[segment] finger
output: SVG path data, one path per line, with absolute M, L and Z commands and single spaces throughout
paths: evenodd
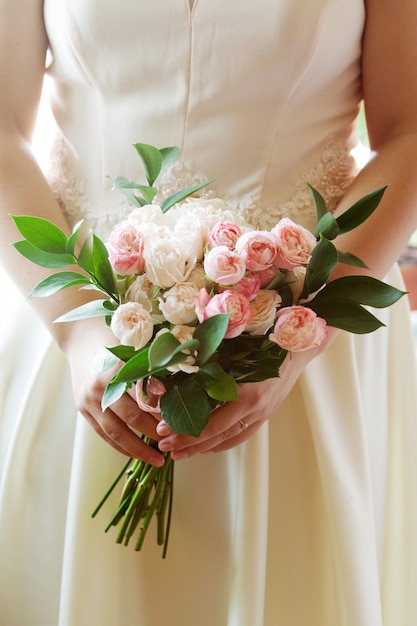
M 126 450 L 122 448 L 116 443 L 110 440 L 108 436 L 104 432 L 99 425 L 92 415 L 88 413 L 83 413 L 83 415 L 89 424 L 98 435 L 107 443 L 116 450 L 126 456 L 130 456 Z
M 155 440 L 159 440 L 160 438 L 156 428 L 159 423 L 154 414 L 145 412 L 140 410 L 135 400 L 132 399 L 129 395 L 125 394 L 118 401 L 111 405 L 111 410 L 124 422 L 130 427 L 139 432 L 142 433 Z
M 262 424 L 261 422 L 256 422 L 243 431 L 242 430 L 235 436 L 231 438 L 225 440 L 220 444 L 214 447 L 209 450 L 202 452 L 205 453 L 212 452 L 216 453 L 228 450 L 242 443 L 248 439 L 259 429 Z
M 165 420 L 161 419 L 158 423 L 156 429 L 157 432 L 160 437 L 166 437 L 170 435 L 173 435 L 175 431 L 172 430 L 165 421 Z
M 217 409 L 211 413 L 208 424 L 197 438 L 195 437 L 182 435 L 172 432 L 166 436 L 162 436 L 159 444 L 159 448 L 164 451 L 180 450 L 192 447 L 197 443 L 199 445 L 215 437 L 222 437 L 224 432 L 233 427 L 237 422 L 239 417 L 236 413 L 236 408 L 241 409 L 241 404 L 231 402 L 226 405 Z M 161 427 L 157 427 L 157 431 L 161 436 L 165 429 L 162 422 Z
M 94 429 L 113 447 L 125 454 L 134 458 L 138 458 L 153 465 L 160 466 L 164 465 L 164 457 L 160 452 L 147 444 L 122 421 L 115 415 L 111 409 L 107 409 L 101 415 L 99 420 L 95 420 L 92 415 L 91 420 L 99 427 Z
M 185 459 L 200 453 L 206 453 L 216 451 L 226 450 L 238 445 L 250 437 L 252 433 L 256 431 L 262 422 L 256 422 L 252 425 L 248 425 L 243 428 L 240 420 L 230 428 L 224 431 L 220 432 L 214 437 L 179 450 L 176 449 L 170 452 L 174 461 Z

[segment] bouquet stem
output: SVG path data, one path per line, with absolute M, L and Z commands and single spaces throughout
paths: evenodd
M 95 517 L 113 491 L 125 475 L 126 480 L 116 509 L 105 528 L 105 533 L 113 526 L 121 524 L 116 539 L 116 543 L 123 543 L 126 547 L 139 525 L 135 548 L 136 552 L 141 550 L 152 518 L 156 515 L 157 523 L 157 544 L 163 546 L 162 558 L 166 558 L 171 521 L 173 493 L 174 463 L 169 453 L 165 453 L 165 464 L 161 467 L 155 467 L 141 460 L 130 458 L 116 478 L 93 512 L 91 517 Z M 151 440 L 144 438 L 149 445 L 157 445 Z

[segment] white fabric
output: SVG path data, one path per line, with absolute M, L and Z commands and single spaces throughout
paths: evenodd
M 90 514 L 124 459 L 100 440 L 82 418 L 75 418 L 65 360 L 24 305 L 8 319 L 1 354 L 1 417 L 0 623 L 9 626 L 158 626 L 162 623 L 189 626 L 416 626 L 417 545 L 416 376 L 408 307 L 403 300 L 388 311 L 378 312 L 388 326 L 364 338 L 341 334 L 326 351 L 310 364 L 279 412 L 248 442 L 226 453 L 196 457 L 177 464 L 173 523 L 168 557 L 164 562 L 150 535 L 141 554 L 115 544 L 113 532 L 102 533 L 113 503 L 94 521 Z M 183 152 L 183 167 L 170 173 L 166 185 L 175 187 L 185 177 L 217 177 L 215 188 L 258 224 L 267 225 L 283 213 L 311 226 L 314 214 L 305 189 L 307 181 L 319 188 L 335 204 L 355 173 L 349 152 L 354 143 L 352 132 L 360 96 L 360 45 L 365 11 L 361 0 L 257 0 L 195 0 L 191 13 L 189 0 L 142 2 L 138 0 L 45 0 L 45 18 L 52 47 L 51 94 L 58 130 L 48 176 L 71 222 L 83 216 L 104 234 L 126 209 L 105 176 L 120 174 L 137 179 L 138 162 L 130 143 L 142 140 L 159 146 L 178 145 Z M 399 279 L 394 269 L 389 280 Z

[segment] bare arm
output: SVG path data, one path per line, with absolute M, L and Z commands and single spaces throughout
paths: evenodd
M 415 40 L 417 25 L 417 3 L 413 0 L 407 0 L 397 3 L 392 0 L 366 0 L 367 16 L 363 47 L 363 87 L 366 115 L 371 147 L 375 155 L 357 178 L 340 205 L 340 213 L 361 196 L 380 186 L 389 185 L 384 198 L 375 214 L 357 230 L 344 236 L 343 247 L 363 258 L 370 268 L 370 273 L 381 278 L 397 259 L 412 233 L 417 227 L 417 179 L 416 174 L 417 152 L 417 51 Z M 353 270 L 340 265 L 336 273 L 346 273 Z
M 0 0 L 0 101 L 0 222 L 1 262 L 25 295 L 49 272 L 21 258 L 9 244 L 20 238 L 9 215 L 10 213 L 35 215 L 52 220 L 68 234 L 69 230 L 58 205 L 32 154 L 31 141 L 38 109 L 44 74 L 46 52 L 48 44 L 43 22 L 42 9 L 43 3 L 39 0 Z M 63 349 L 72 330 L 71 325 L 52 325 L 53 320 L 68 309 L 85 299 L 86 295 L 75 289 L 71 293 L 47 301 L 37 300 L 32 303 Z
M 389 185 L 383 200 L 372 217 L 357 229 L 338 238 L 337 247 L 353 253 L 366 262 L 369 268 L 365 273 L 382 278 L 397 259 L 417 224 L 417 48 L 415 42 L 417 27 L 417 0 L 366 0 L 367 17 L 363 46 L 363 88 L 371 146 L 376 155 L 356 179 L 338 207 L 337 213 L 342 213 L 361 197 L 378 187 Z M 241 401 L 226 404 L 215 412 L 198 442 L 169 433 L 162 422 L 158 429 L 164 438 L 160 444 L 161 449 L 174 450 L 172 458 L 181 459 L 199 452 L 226 450 L 247 439 L 280 405 L 290 391 L 306 364 L 322 350 L 320 349 L 295 354 L 284 362 L 280 378 L 254 384 L 242 385 L 239 392 Z M 341 264 L 334 271 L 334 277 L 359 272 L 357 268 Z M 239 419 L 248 424 L 248 429 L 241 430 Z M 328 337 L 330 342 L 338 332 L 333 329 Z
M 50 271 L 36 266 L 22 258 L 10 244 L 20 238 L 9 215 L 14 214 L 34 215 L 51 220 L 69 234 L 69 230 L 61 211 L 32 153 L 30 144 L 35 123 L 43 81 L 47 41 L 43 20 L 43 2 L 39 0 L 0 0 L 0 240 L 1 262 L 25 295 Z M 130 396 L 126 395 L 103 414 L 101 410 L 101 396 L 111 374 L 97 374 L 92 363 L 93 355 L 101 346 L 114 344 L 115 340 L 101 320 L 87 320 L 71 324 L 52 324 L 55 318 L 95 296 L 90 292 L 83 292 L 75 288 L 62 291 L 46 301 L 39 299 L 31 302 L 67 356 L 71 367 L 75 400 L 78 407 L 99 435 L 118 450 L 130 456 L 139 457 L 158 465 L 163 463 L 162 456 L 144 444 L 128 425 L 157 439 L 155 420 L 148 414 L 143 414 Z

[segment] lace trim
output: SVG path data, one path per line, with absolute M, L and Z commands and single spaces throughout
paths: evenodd
M 87 190 L 86 181 L 76 176 L 71 165 L 71 150 L 63 138 L 58 138 L 53 143 L 50 150 L 45 174 L 51 188 L 64 214 L 70 223 L 74 223 L 80 219 L 84 218 L 92 218 L 95 220 L 99 217 L 92 207 Z
M 289 217 L 302 223 L 314 225 L 316 221 L 316 214 L 308 184 L 312 186 L 320 192 L 325 200 L 328 210 L 333 212 L 358 173 L 358 165 L 347 145 L 341 142 L 335 142 L 331 137 L 324 145 L 321 153 L 319 162 L 300 176 L 295 182 L 288 200 L 275 206 L 262 207 L 255 203 L 243 211 L 245 218 L 258 227 L 269 230 L 283 217 Z
M 271 206 L 264 206 L 249 196 L 240 199 L 227 197 L 222 199 L 227 209 L 241 214 L 242 218 L 256 228 L 271 229 L 281 218 L 287 216 L 306 225 L 315 223 L 315 212 L 308 185 L 314 186 L 323 196 L 329 209 L 333 211 L 357 174 L 358 168 L 355 160 L 346 144 L 330 138 L 324 145 L 318 163 L 296 180 L 287 201 Z M 82 219 L 86 219 L 99 233 L 101 229 L 108 231 L 132 210 L 132 205 L 120 195 L 114 202 L 110 207 L 99 207 L 92 204 L 88 194 L 86 182 L 75 175 L 71 163 L 71 152 L 64 139 L 60 139 L 54 145 L 51 155 L 51 165 L 46 175 L 61 208 L 71 225 Z M 167 196 L 183 188 L 207 181 L 207 176 L 189 170 L 183 162 L 177 162 L 162 174 L 158 186 L 159 190 L 154 202 L 158 203 Z M 209 200 L 218 197 L 213 187 L 202 188 L 195 196 Z

